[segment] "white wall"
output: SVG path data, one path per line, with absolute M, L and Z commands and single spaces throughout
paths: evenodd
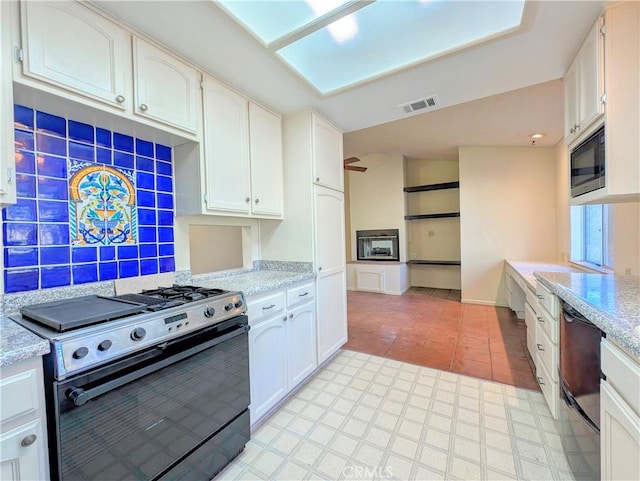
M 461 227 L 461 277 L 463 302 L 478 303 L 493 305 L 506 305 L 504 282 L 504 260 L 554 261 L 556 257 L 556 149 L 539 147 L 460 147 L 459 152 Z
M 404 217 L 405 213 L 404 196 L 404 166 L 405 160 L 402 155 L 378 154 L 360 156 L 361 161 L 355 165 L 368 168 L 365 173 L 350 172 L 348 176 L 349 188 L 350 229 L 351 243 L 351 251 L 347 253 L 347 260 L 353 260 L 357 259 L 355 240 L 355 231 L 360 230 L 383 229 L 399 229 L 400 255 L 400 261 L 404 262 L 407 258 L 406 247 L 406 231 Z
M 193 275 L 240 268 L 244 267 L 243 250 L 243 228 L 236 226 L 198 225 L 189 225 L 190 269 Z
M 191 270 L 190 235 L 190 226 L 237 226 L 242 228 L 242 253 L 244 268 L 252 268 L 252 261 L 261 259 L 259 228 L 258 221 L 254 219 L 249 219 L 218 216 L 198 215 L 200 216 L 182 216 L 176 217 L 174 226 L 176 270 Z M 231 256 L 237 252 L 237 245 L 227 245 L 224 241 L 218 242 L 212 236 L 211 247 L 218 250 L 217 256 L 226 252 Z

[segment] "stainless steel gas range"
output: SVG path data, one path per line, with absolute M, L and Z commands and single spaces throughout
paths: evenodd
M 209 480 L 240 453 L 249 439 L 249 410 L 248 325 L 245 302 L 241 293 L 187 286 L 175 285 L 171 287 L 112 297 L 89 296 L 23 307 L 13 319 L 51 342 L 51 352 L 43 358 L 51 472 L 53 480 Z

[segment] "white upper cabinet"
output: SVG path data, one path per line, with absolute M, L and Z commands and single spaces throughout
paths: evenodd
M 22 18 L 23 74 L 87 96 L 123 110 L 128 108 L 132 104 L 131 91 L 131 41 L 129 32 L 100 15 L 78 3 L 72 2 L 36 2 L 22 1 L 21 6 Z
M 135 113 L 191 132 L 196 132 L 198 128 L 201 99 L 200 74 L 196 69 L 162 50 L 138 38 L 134 38 L 135 64 L 135 102 L 134 109 Z
M 205 151 L 206 193 L 206 209 L 249 215 L 251 205 L 249 159 L 249 137 L 248 102 L 246 98 L 210 77 L 205 77 L 204 99 L 205 103 L 204 147 Z
M 640 146 L 638 136 L 640 129 L 640 2 L 615 2 L 606 7 L 604 18 L 604 69 L 605 107 L 604 117 L 605 133 L 605 187 L 572 199 L 572 204 L 602 203 L 636 201 L 640 200 Z M 601 123 L 592 121 L 592 127 L 586 132 L 580 131 L 580 136 L 574 143 L 578 143 Z M 587 86 L 582 94 L 586 98 L 594 98 L 589 93 L 595 87 Z M 594 49 L 587 40 L 581 49 L 590 52 Z M 593 113 L 593 108 L 585 111 Z M 595 57 L 591 52 L 590 57 Z
M 11 70 L 11 46 L 10 29 L 4 26 L 8 25 L 9 13 L 9 2 L 0 2 L 0 130 L 0 206 L 14 203 L 16 199 L 14 130 L 13 119 L 13 90 Z
M 252 202 L 251 209 L 254 214 L 262 214 L 268 216 L 283 216 L 283 187 L 282 158 L 282 136 L 281 117 L 252 102 L 249 102 L 249 119 L 251 174 L 251 182 Z
M 344 188 L 343 163 L 343 137 L 342 132 L 314 112 L 312 112 L 312 149 L 313 181 L 317 184 L 343 192 Z
M 567 144 L 572 144 L 578 139 L 582 140 L 596 120 L 602 116 L 604 112 L 603 51 L 603 40 L 602 31 L 603 19 L 599 18 L 590 30 L 569 69 L 565 77 L 565 140 Z

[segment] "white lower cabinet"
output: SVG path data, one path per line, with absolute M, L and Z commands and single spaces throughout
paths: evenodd
M 287 289 L 286 294 L 281 291 L 254 299 L 248 299 L 248 310 L 251 328 L 249 335 L 251 401 L 250 410 L 253 426 L 292 390 L 312 373 L 317 368 L 316 351 L 316 337 L 314 287 L 313 282 Z
M 346 301 L 346 282 L 345 269 L 329 273 L 318 273 L 317 288 L 318 342 L 317 347 L 318 351 L 318 363 L 322 363 L 330 357 L 347 342 Z
M 48 479 L 48 462 L 46 436 L 46 427 L 43 386 L 42 362 L 40 357 L 35 357 L 1 368 L 0 374 L 0 479 L 4 481 L 13 481 L 22 480 L 27 481 Z
M 601 479 L 614 481 L 623 480 L 640 480 L 640 364 L 607 339 L 603 339 L 601 345 L 601 367 L 606 379 L 601 381 L 600 415 L 601 455 Z

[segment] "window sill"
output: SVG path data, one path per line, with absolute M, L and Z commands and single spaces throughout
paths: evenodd
M 579 269 L 583 270 L 587 272 L 605 274 L 614 274 L 613 269 L 605 267 L 595 265 L 587 262 L 577 261 L 569 261 L 569 264 Z

